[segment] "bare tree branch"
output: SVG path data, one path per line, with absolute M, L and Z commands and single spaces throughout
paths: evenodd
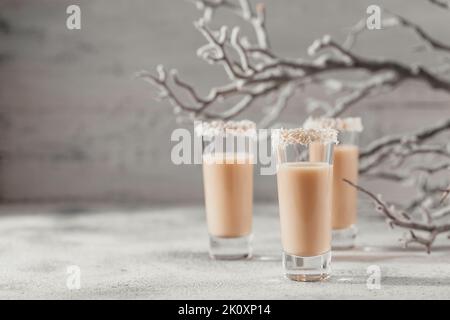
M 440 209 L 435 211 L 432 215 L 432 218 L 435 219 L 439 219 L 447 216 L 450 215 L 450 206 L 446 206 L 441 208 Z
M 295 93 L 312 83 L 317 84 L 333 94 L 332 102 L 318 101 L 307 97 L 307 111 L 320 111 L 322 115 L 333 117 L 340 116 L 364 99 L 380 93 L 395 89 L 408 81 L 417 81 L 434 89 L 450 94 L 450 45 L 439 40 L 415 22 L 385 9 L 382 21 L 383 28 L 401 27 L 412 31 L 418 38 L 423 46 L 433 51 L 437 57 L 435 65 L 430 67 L 393 60 L 372 58 L 355 53 L 352 49 L 367 27 L 365 19 L 360 20 L 351 30 L 345 42 L 341 45 L 326 35 L 314 41 L 307 51 L 306 57 L 290 58 L 282 57 L 272 49 L 266 26 L 266 7 L 258 3 L 254 8 L 249 0 L 191 0 L 203 15 L 194 24 L 199 33 L 204 37 L 206 43 L 197 50 L 197 55 L 210 65 L 220 65 L 228 80 L 222 85 L 210 88 L 205 96 L 200 95 L 196 85 L 181 79 L 176 70 L 166 71 L 164 67 L 158 66 L 155 74 L 145 70 L 137 75 L 155 86 L 159 92 L 158 98 L 169 101 L 178 119 L 219 119 L 228 120 L 238 117 L 249 108 L 260 107 L 259 127 L 271 127 L 288 106 Z M 444 202 L 449 193 L 447 180 L 445 187 L 430 182 L 431 176 L 443 176 L 448 171 L 450 155 L 450 145 L 437 140 L 445 133 L 450 132 L 450 117 L 445 113 L 442 121 L 412 133 L 387 135 L 372 142 L 360 152 L 360 173 L 368 177 L 403 183 L 407 182 L 416 185 L 417 191 L 411 202 L 404 207 L 406 212 L 388 211 L 395 215 L 393 221 L 404 228 L 411 229 L 410 238 L 404 243 L 417 242 L 429 247 L 439 233 L 430 228 L 432 218 L 448 216 L 436 208 Z M 252 27 L 251 42 L 238 26 L 214 26 L 212 19 L 222 9 L 240 17 L 242 22 Z M 428 222 L 419 226 L 402 224 L 414 221 L 410 216 L 420 211 Z M 449 10 L 449 2 L 445 0 L 426 0 L 431 4 Z M 429 237 L 424 237 L 416 232 L 426 232 Z M 418 161 L 418 157 L 422 157 L 427 161 Z M 426 225 L 428 229 L 421 229 Z
M 450 9 L 450 4 L 448 0 L 427 0 L 431 3 L 442 8 L 446 9 Z
M 203 20 L 208 23 L 212 18 L 214 10 L 217 10 L 221 8 L 229 9 L 230 10 L 239 16 L 245 21 L 252 25 L 256 35 L 259 49 L 269 49 L 270 46 L 266 28 L 266 19 L 265 6 L 263 3 L 259 3 L 256 7 L 254 12 L 251 6 L 249 0 L 239 0 L 239 4 L 228 0 L 189 0 L 196 5 L 198 9 L 203 11 Z
M 363 159 L 368 157 L 380 151 L 384 148 L 399 145 L 404 145 L 413 143 L 418 144 L 422 143 L 432 138 L 436 135 L 446 131 L 450 130 L 450 117 L 432 126 L 427 127 L 420 130 L 412 134 L 406 135 L 405 134 L 389 135 L 376 140 L 369 144 L 367 148 L 363 149 L 360 154 L 360 158 Z
M 271 126 L 279 117 L 282 111 L 286 108 L 290 98 L 292 97 L 295 91 L 295 86 L 291 84 L 287 84 L 281 91 L 278 97 L 276 102 L 268 111 L 267 115 L 259 122 L 258 127 L 267 128 Z
M 431 221 L 431 223 L 425 223 L 414 220 L 409 214 L 403 211 L 399 211 L 393 206 L 383 201 L 380 196 L 378 196 L 364 188 L 344 178 L 344 181 L 369 197 L 374 201 L 377 211 L 383 214 L 387 219 L 389 225 L 398 227 L 409 230 L 410 234 L 410 237 L 403 240 L 406 247 L 409 243 L 418 243 L 426 247 L 427 252 L 431 253 L 431 247 L 436 238 L 440 234 L 450 232 L 450 224 L 436 224 Z M 426 233 L 429 236 L 423 237 L 418 235 L 417 231 Z
M 430 35 L 421 27 L 417 24 L 397 14 L 391 13 L 391 15 L 397 19 L 400 25 L 409 28 L 413 30 L 422 41 L 432 49 L 437 50 L 446 51 L 444 52 L 450 53 L 450 45 L 444 43 L 434 38 Z
M 195 0 L 194 2 L 200 10 L 212 12 L 203 14 L 203 18 L 196 22 L 195 26 L 208 42 L 198 50 L 197 54 L 209 64 L 221 64 L 230 81 L 221 87 L 211 88 L 207 97 L 202 98 L 196 92 L 193 85 L 180 80 L 175 70 L 171 72 L 171 80 L 175 86 L 171 88 L 168 80 L 156 81 L 160 76 L 153 76 L 148 72 L 141 73 L 161 90 L 160 98 L 170 101 L 176 113 L 184 112 L 191 118 L 210 119 L 214 118 L 229 119 L 237 116 L 253 105 L 256 99 L 264 98 L 269 94 L 281 95 L 279 101 L 288 101 L 284 92 L 289 88 L 301 86 L 306 82 L 319 81 L 334 72 L 339 71 L 361 72 L 366 71 L 367 78 L 352 82 L 336 79 L 346 93 L 337 98 L 334 104 L 328 107 L 326 116 L 337 116 L 342 114 L 359 101 L 382 90 L 391 90 L 407 80 L 416 80 L 424 82 L 433 88 L 450 92 L 450 80 L 441 77 L 439 72 L 434 73 L 420 66 L 409 66 L 395 61 L 364 58 L 353 53 L 326 36 L 315 41 L 308 50 L 311 60 L 281 58 L 271 50 L 265 23 L 265 6 L 259 3 L 253 11 L 248 0 L 233 1 L 229 0 Z M 252 45 L 246 37 L 241 36 L 239 27 L 233 27 L 230 33 L 226 25 L 215 31 L 210 29 L 207 24 L 213 13 L 221 8 L 230 10 L 252 25 L 257 39 L 257 45 Z M 238 96 L 238 102 L 229 106 L 229 110 L 222 112 L 211 111 L 219 101 L 235 101 Z M 176 88 L 186 90 L 194 102 L 194 105 L 188 105 L 178 95 Z M 274 110 L 271 114 L 279 117 L 281 113 Z M 276 109 L 284 110 L 285 106 Z M 436 41 L 430 41 L 436 46 Z M 262 124 L 269 122 L 261 120 Z
M 427 45 L 431 49 L 438 50 L 450 53 L 450 45 L 444 43 L 438 40 L 433 37 L 428 33 L 420 26 L 414 22 L 398 14 L 392 12 L 388 10 L 384 9 L 382 12 L 389 16 L 383 18 L 381 21 L 381 27 L 384 29 L 395 27 L 404 27 L 412 30 L 416 34 L 423 44 Z M 367 31 L 366 24 L 366 20 L 367 19 L 363 18 L 354 25 L 351 29 L 343 46 L 347 49 L 352 48 L 356 42 L 358 38 L 363 32 Z

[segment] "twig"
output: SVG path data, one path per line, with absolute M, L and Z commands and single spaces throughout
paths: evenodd
M 397 26 L 400 27 L 404 27 L 412 30 L 417 35 L 419 39 L 431 49 L 438 50 L 450 53 L 450 46 L 434 38 L 428 33 L 420 26 L 416 23 L 400 15 L 385 9 L 383 9 L 383 13 L 387 14 L 389 16 L 386 18 L 382 18 L 381 25 L 383 29 Z M 359 21 L 351 28 L 346 40 L 344 43 L 344 47 L 348 49 L 352 48 L 356 42 L 359 35 L 367 30 L 366 25 L 366 19 L 364 18 Z
M 421 40 L 431 48 L 435 50 L 445 51 L 446 52 L 450 53 L 450 45 L 448 45 L 434 38 L 430 35 L 421 27 L 417 24 L 408 19 L 405 18 L 397 14 L 395 14 L 391 12 L 391 15 L 397 19 L 398 19 L 400 25 L 411 29 L 416 33 Z
M 432 214 L 432 218 L 435 219 L 439 219 L 447 216 L 450 215 L 450 206 L 446 206 L 437 210 Z
M 446 0 L 427 0 L 431 3 L 442 8 L 446 9 L 450 9 L 450 3 Z
M 415 143 L 421 143 L 428 140 L 432 138 L 436 135 L 448 130 L 450 130 L 450 117 L 436 124 L 422 129 L 412 134 L 406 135 L 405 134 L 389 135 L 376 140 L 369 144 L 367 148 L 363 149 L 360 154 L 361 159 L 366 158 L 382 150 L 383 148 L 390 147 L 397 145 L 405 144 L 414 142 Z
M 288 83 L 282 90 L 279 95 L 275 104 L 269 108 L 266 116 L 259 122 L 258 127 L 267 128 L 271 126 L 279 117 L 281 113 L 287 106 L 289 100 L 293 95 L 295 91 L 295 86 Z
M 387 222 L 392 226 L 397 226 L 401 228 L 409 230 L 411 236 L 403 241 L 406 246 L 411 243 L 418 243 L 424 246 L 429 254 L 431 251 L 431 247 L 436 238 L 440 234 L 445 233 L 450 231 L 450 224 L 446 224 L 424 223 L 413 220 L 410 215 L 404 212 L 400 212 L 395 209 L 395 207 L 391 206 L 382 200 L 381 197 L 376 195 L 364 188 L 344 178 L 344 181 L 369 197 L 373 200 L 376 206 L 376 210 L 381 213 L 387 218 Z M 416 231 L 424 232 L 428 234 L 428 237 L 422 237 L 417 235 Z M 407 218 L 402 214 L 406 214 Z

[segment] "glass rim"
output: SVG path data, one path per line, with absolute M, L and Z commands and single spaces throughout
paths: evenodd
M 304 128 L 318 129 L 329 128 L 337 130 L 339 132 L 350 132 L 359 133 L 363 131 L 363 127 L 362 122 L 360 117 L 347 117 L 343 118 L 335 117 L 320 117 L 316 118 L 312 117 L 308 117 L 304 123 Z
M 273 129 L 271 134 L 272 146 L 282 146 L 293 145 L 297 144 L 306 146 L 310 145 L 314 143 L 329 144 L 338 144 L 338 131 L 334 129 L 329 128 L 319 129 L 307 129 L 300 127 L 299 128 L 287 129 Z
M 195 132 L 198 136 L 205 138 L 222 137 L 249 137 L 253 138 L 256 137 L 256 126 L 255 122 L 248 120 L 241 120 L 237 121 L 233 120 L 226 121 L 220 120 L 214 120 L 212 121 L 200 121 L 196 122 L 194 126 Z

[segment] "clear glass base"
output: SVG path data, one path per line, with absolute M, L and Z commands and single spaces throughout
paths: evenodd
M 355 244 L 355 240 L 357 235 L 357 229 L 355 225 L 351 225 L 351 226 L 345 229 L 341 229 L 333 230 L 332 233 L 332 249 L 342 250 L 354 248 Z
M 232 260 L 247 259 L 251 257 L 252 253 L 251 242 L 252 238 L 252 234 L 240 237 L 232 237 L 228 238 L 224 237 L 217 237 L 209 234 L 209 240 L 210 244 L 209 249 L 209 253 L 211 258 L 219 260 Z
M 283 266 L 285 273 L 286 277 L 291 280 L 298 281 L 306 282 L 315 281 L 321 281 L 326 279 L 330 277 L 331 271 L 331 250 L 321 255 L 306 257 L 291 255 L 287 253 L 283 252 Z

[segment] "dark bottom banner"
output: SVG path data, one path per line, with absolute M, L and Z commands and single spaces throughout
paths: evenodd
M 58 315 L 58 319 L 68 316 L 72 318 L 76 317 L 95 316 L 105 317 L 110 315 L 116 318 L 133 319 L 248 319 L 277 319 L 283 316 L 300 319 L 312 313 L 320 317 L 328 315 L 333 316 L 342 316 L 346 313 L 358 315 L 358 318 L 371 317 L 385 317 L 399 312 L 399 316 L 416 315 L 429 309 L 431 304 L 433 312 L 441 308 L 447 311 L 450 304 L 446 301 L 396 301 L 392 300 L 386 301 L 380 300 L 368 301 L 360 300 L 356 301 L 320 300 L 227 300 L 216 301 L 210 300 L 139 300 L 135 301 L 111 300 L 93 300 L 85 301 L 81 300 L 59 301 L 1 301 L 3 312 L 10 307 L 16 317 L 22 313 L 45 311 L 49 317 Z

